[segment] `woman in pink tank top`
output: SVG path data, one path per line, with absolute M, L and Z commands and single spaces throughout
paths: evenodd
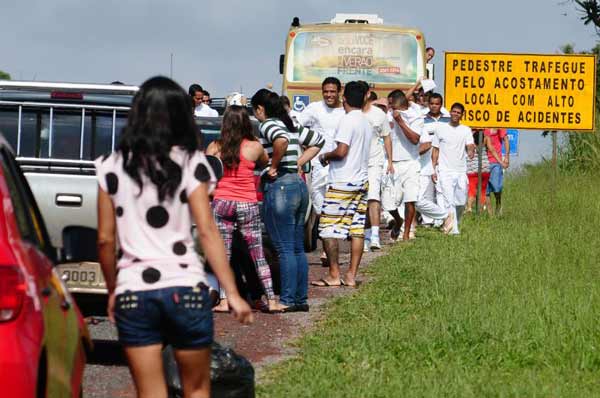
M 225 243 L 228 256 L 231 257 L 231 250 L 234 230 L 236 226 L 242 235 L 247 245 L 268 301 L 268 308 L 265 312 L 274 313 L 283 312 L 286 307 L 280 304 L 274 294 L 270 268 L 265 259 L 262 243 L 262 232 L 261 223 L 254 172 L 256 165 L 263 166 L 268 163 L 268 157 L 263 147 L 254 136 L 251 123 L 246 110 L 240 106 L 230 106 L 224 114 L 221 135 L 220 139 L 211 143 L 207 149 L 206 154 L 220 157 L 224 167 L 224 172 L 216 187 L 212 204 L 215 220 Z M 218 312 L 229 312 L 229 304 L 224 291 L 221 289 L 221 302 L 213 309 Z

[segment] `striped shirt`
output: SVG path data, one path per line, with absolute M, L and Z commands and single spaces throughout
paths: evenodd
M 470 174 L 474 173 L 478 173 L 479 160 L 477 147 L 475 149 L 475 156 L 471 159 L 467 158 L 467 173 Z M 488 159 L 487 150 L 484 146 L 482 149 L 482 173 L 489 173 L 490 171 L 489 161 Z
M 322 148 L 325 143 L 324 138 L 318 133 L 300 125 L 296 125 L 297 132 L 290 132 L 281 120 L 274 118 L 270 118 L 260 124 L 260 135 L 259 140 L 267 152 L 269 159 L 267 170 L 270 166 L 273 153 L 273 142 L 279 138 L 285 138 L 288 142 L 287 151 L 281 160 L 278 167 L 278 171 L 294 172 L 298 171 L 297 163 L 302 151 L 302 147 L 315 147 Z

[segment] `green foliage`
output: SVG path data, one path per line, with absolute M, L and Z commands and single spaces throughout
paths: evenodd
M 522 175 L 506 181 L 503 218 L 465 217 L 459 237 L 449 237 L 433 231 L 418 231 L 416 243 L 409 245 L 399 245 L 369 268 L 370 282 L 360 287 L 355 294 L 338 300 L 330 306 L 325 318 L 298 343 L 299 355 L 267 371 L 258 390 L 259 397 L 600 397 L 600 327 L 600 270 L 597 265 L 600 254 L 597 227 L 600 223 L 600 176 L 553 176 L 549 167 L 529 167 Z
M 580 173 L 600 173 L 600 112 L 597 111 L 600 109 L 600 79 L 597 74 L 596 79 L 596 124 L 595 129 L 592 133 L 569 132 L 561 149 L 559 155 L 559 167 L 565 171 L 572 171 Z M 576 51 L 574 44 L 566 44 L 561 47 L 561 52 L 565 54 L 595 54 L 597 57 L 597 70 L 600 70 L 600 42 L 597 45 L 588 51 Z M 545 136 L 549 132 L 544 132 Z
M 0 80 L 11 80 L 11 78 L 10 74 L 1 70 L 0 71 Z

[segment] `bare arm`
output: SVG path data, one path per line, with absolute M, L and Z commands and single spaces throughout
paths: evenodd
M 207 186 L 203 183 L 191 193 L 189 197 L 189 204 L 197 229 L 199 242 L 204 251 L 204 253 L 220 283 L 226 292 L 229 304 L 236 319 L 243 323 L 251 323 L 253 319 L 249 306 L 240 296 L 236 286 L 234 276 L 228 261 L 223 241 L 215 223 L 210 207 Z
M 116 227 L 114 206 L 108 194 L 99 187 L 98 188 L 97 210 L 98 216 L 98 234 L 97 243 L 99 259 L 108 292 L 107 314 L 111 322 L 115 323 L 114 313 L 115 297 L 114 293 L 116 285 Z
M 503 140 L 504 140 L 505 153 L 504 160 L 504 168 L 508 168 L 510 166 L 509 165 L 510 145 L 508 135 L 506 135 Z
M 114 292 L 116 285 L 116 227 L 114 207 L 109 195 L 98 186 L 97 208 L 98 222 L 98 232 L 97 243 L 99 260 L 102 270 L 109 295 Z
M 217 156 L 215 157 L 220 157 L 220 145 L 215 141 L 214 141 L 210 143 L 205 152 L 206 155 Z
M 424 154 L 432 148 L 432 144 L 431 142 L 428 142 L 420 144 L 419 149 L 419 154 L 422 155 Z
M 321 149 L 321 148 L 312 146 L 314 147 L 309 147 L 304 150 L 302 154 L 298 159 L 298 168 L 301 168 L 308 162 L 316 156 L 317 156 Z
M 400 127 L 407 138 L 411 143 L 416 145 L 419 141 L 420 140 L 420 136 L 411 129 L 406 123 L 398 111 L 394 111 L 393 116 L 399 126 Z
M 421 85 L 421 82 L 422 78 L 419 78 L 414 86 L 411 87 L 405 94 L 407 98 L 411 101 L 415 91 L 417 91 Z
M 349 150 L 349 146 L 348 145 L 344 143 L 338 142 L 337 145 L 336 149 L 334 151 L 328 152 L 322 155 L 323 160 L 327 163 L 328 163 L 332 160 L 336 161 L 337 160 L 343 160 L 347 155 Z
M 271 161 L 271 165 L 268 174 L 274 179 L 277 175 L 277 170 L 281 161 L 285 154 L 287 150 L 288 144 L 288 139 L 280 137 L 274 140 L 273 145 L 273 151 Z
M 439 148 L 435 147 L 432 147 L 432 164 L 434 171 L 432 178 L 434 182 L 437 181 L 437 169 L 439 157 Z
M 473 159 L 475 154 L 476 147 L 475 144 L 470 144 L 466 146 L 467 152 L 467 156 L 468 154 L 469 159 Z
M 393 165 L 393 159 L 391 135 L 383 136 L 384 148 L 387 158 L 388 165 L 387 166 L 387 173 L 390 174 L 394 174 L 395 171 Z

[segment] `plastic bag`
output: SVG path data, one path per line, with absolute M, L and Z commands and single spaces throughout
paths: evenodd
M 387 211 L 391 211 L 395 210 L 399 207 L 402 198 L 401 193 L 397 192 L 395 184 L 396 183 L 395 179 L 398 178 L 393 174 L 386 174 L 382 176 L 381 183 L 381 202 L 383 210 Z
M 218 398 L 255 398 L 255 393 L 254 368 L 248 360 L 231 349 L 223 347 L 217 343 L 213 343 L 212 347 L 210 368 L 211 388 L 211 397 Z M 178 398 L 183 397 L 183 392 L 178 368 L 174 356 L 173 350 L 171 346 L 166 346 L 163 350 L 162 357 L 163 355 L 164 372 L 170 398 Z

